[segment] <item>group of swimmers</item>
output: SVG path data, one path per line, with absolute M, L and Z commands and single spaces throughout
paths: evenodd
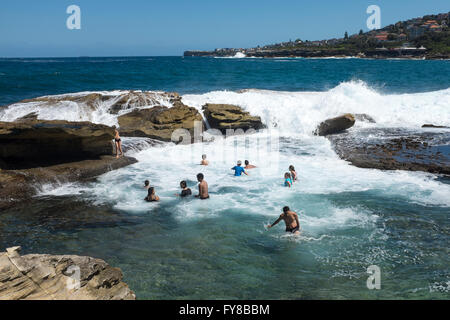
M 284 206 L 283 212 L 275 222 L 267 226 L 268 229 L 276 225 L 282 220 L 285 222 L 286 227 L 286 231 L 298 235 L 300 232 L 300 226 L 297 213 L 293 212 L 288 206 Z M 198 193 L 195 197 L 203 200 L 209 198 L 208 185 L 204 178 L 204 174 L 200 173 L 196 175 L 199 183 L 198 188 Z M 245 160 L 245 166 L 242 168 L 242 163 L 239 159 L 236 166 L 230 169 L 235 171 L 235 176 L 240 176 L 243 174 L 248 175 L 247 170 L 257 168 L 256 166 L 251 164 L 248 160 Z M 293 165 L 289 165 L 289 172 L 285 172 L 285 186 L 290 187 L 293 185 L 294 181 L 297 181 L 297 174 Z M 160 199 L 155 193 L 154 187 L 151 187 L 149 180 L 145 180 L 144 186 L 148 191 L 148 193 L 144 200 L 151 202 L 159 201 Z M 187 182 L 184 180 L 180 182 L 181 192 L 174 195 L 181 197 L 186 197 L 192 195 L 191 189 L 187 187 Z M 209 166 L 209 161 L 207 160 L 207 156 L 203 153 L 200 165 Z
M 300 226 L 297 213 L 293 212 L 288 206 L 284 206 L 283 212 L 275 222 L 267 226 L 268 229 L 276 225 L 282 220 L 285 222 L 286 228 L 286 232 L 290 232 L 297 235 L 300 233 Z M 204 178 L 204 174 L 200 173 L 197 176 L 199 192 L 195 197 L 203 200 L 209 198 L 208 185 Z M 235 171 L 235 176 L 240 176 L 243 174 L 248 175 L 247 170 L 256 168 L 256 166 L 250 164 L 248 160 L 245 160 L 245 167 L 242 167 L 242 163 L 239 159 L 236 166 L 230 169 Z M 285 181 L 284 185 L 290 188 L 297 179 L 297 174 L 293 165 L 289 165 L 289 171 L 284 174 Z M 149 180 L 144 181 L 144 188 L 148 190 L 148 193 L 144 200 L 151 202 L 156 202 L 161 199 L 155 194 L 155 188 L 150 186 Z M 123 155 L 121 140 L 118 130 L 115 128 L 115 136 L 114 138 L 116 150 L 116 158 L 119 158 L 119 150 L 122 157 Z M 191 189 L 187 187 L 187 182 L 184 180 L 179 183 L 182 190 L 177 196 L 184 197 L 192 195 Z M 209 165 L 209 161 L 207 160 L 207 156 L 203 153 L 200 165 Z

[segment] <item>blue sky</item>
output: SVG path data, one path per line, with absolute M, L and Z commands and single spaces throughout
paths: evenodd
M 362 29 L 367 32 L 366 22 L 368 15 L 365 11 L 369 5 L 375 4 L 381 7 L 381 22 L 383 26 L 402 20 L 434 13 L 450 12 L 450 0 L 341 0 L 318 0 L 312 1 L 294 0 L 226 0 L 128 0 L 124 1 L 88 0 L 2 0 L 0 4 L 0 57 L 44 57 L 146 55 L 182 55 L 184 50 L 194 49 L 207 50 L 225 47 L 250 47 L 285 41 L 292 39 L 313 40 L 342 37 L 345 31 L 355 33 Z M 69 16 L 66 12 L 67 7 L 74 4 L 81 8 L 81 30 L 67 30 L 66 21 Z

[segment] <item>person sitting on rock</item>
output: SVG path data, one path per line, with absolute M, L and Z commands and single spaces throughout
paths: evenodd
M 284 184 L 285 186 L 290 188 L 291 187 L 293 182 L 292 181 L 291 174 L 288 172 L 286 172 L 284 176 L 285 180 Z
M 200 164 L 203 165 L 207 166 L 208 164 L 209 166 L 209 162 L 210 161 L 206 160 L 207 155 L 206 157 L 206 154 L 203 154 L 202 156 L 202 160 Z
M 180 194 L 176 194 L 177 196 L 184 197 L 192 195 L 192 193 L 191 189 L 187 187 L 187 183 L 184 180 L 180 182 L 180 186 L 182 189 L 182 190 Z
M 249 175 L 248 174 L 243 167 L 241 167 L 242 162 L 240 160 L 238 161 L 237 162 L 237 166 L 234 166 L 234 167 L 230 169 L 235 171 L 235 176 L 241 176 L 243 172 L 245 175 Z
M 209 197 L 208 189 L 208 185 L 206 181 L 204 180 L 204 176 L 202 173 L 198 173 L 200 174 L 197 174 L 197 179 L 199 183 L 198 187 L 199 189 L 199 194 L 194 197 L 196 197 L 202 199 L 208 199 Z
M 297 174 L 293 165 L 291 165 L 290 164 L 289 169 L 292 179 L 293 182 L 297 181 Z
M 244 161 L 245 165 L 244 169 L 247 169 L 245 170 L 256 168 L 256 166 L 249 164 L 249 162 L 250 161 L 246 160 Z
M 119 132 L 116 128 L 115 130 L 115 136 L 114 141 L 115 139 L 116 154 L 116 158 L 119 158 L 119 150 L 120 152 L 120 156 L 123 156 L 123 154 L 121 140 L 119 133 Z
M 148 194 L 146 198 L 145 199 L 146 201 L 151 202 L 155 202 L 160 200 L 160 198 L 155 194 L 155 190 L 154 187 L 150 187 L 148 190 Z

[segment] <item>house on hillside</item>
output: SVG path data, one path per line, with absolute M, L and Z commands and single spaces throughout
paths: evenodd
M 375 39 L 379 42 L 383 42 L 388 40 L 388 32 L 382 31 L 384 32 L 381 32 L 376 35 L 375 34 Z

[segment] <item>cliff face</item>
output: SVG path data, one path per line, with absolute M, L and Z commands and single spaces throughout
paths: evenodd
M 61 255 L 57 256 L 44 254 L 34 254 L 19 256 L 20 247 L 14 247 L 0 253 L 0 300 L 128 300 L 135 300 L 136 296 L 122 280 L 122 273 L 120 269 L 111 267 L 104 261 L 99 259 L 69 255 Z

